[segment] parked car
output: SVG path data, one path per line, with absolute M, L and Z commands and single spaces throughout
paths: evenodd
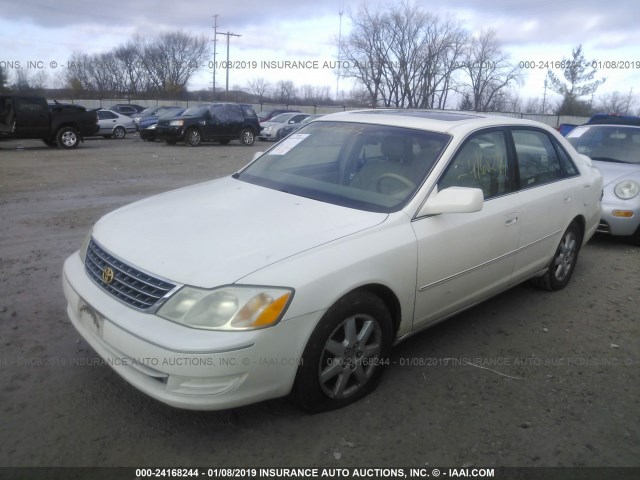
M 286 125 L 290 125 L 297 124 L 309 116 L 309 114 L 299 113 L 283 113 L 260 125 L 262 128 L 258 136 L 259 140 L 278 140 L 282 137 L 279 134 L 279 130 Z
M 274 109 L 266 110 L 262 111 L 257 114 L 260 124 L 268 121 L 274 117 L 283 113 L 289 113 L 291 112 L 300 113 L 299 110 L 289 109 Z
M 116 104 L 104 109 L 106 110 L 110 110 L 120 114 L 128 116 L 132 116 L 142 111 L 146 108 L 140 105 L 132 104 Z
M 580 249 L 596 230 L 601 212 L 602 177 L 596 168 L 552 128 L 533 121 L 468 114 L 405 110 L 375 110 L 330 114 L 307 125 L 274 146 L 233 175 L 146 199 L 108 214 L 96 223 L 79 250 L 66 259 L 62 278 L 72 324 L 107 364 L 136 388 L 171 406 L 198 410 L 231 408 L 289 394 L 308 412 L 343 407 L 371 392 L 379 381 L 393 344 L 528 279 L 548 291 L 565 288 L 575 270 Z
M 198 146 L 204 141 L 217 141 L 224 145 L 235 139 L 239 140 L 244 145 L 252 145 L 260 129 L 258 118 L 250 106 L 233 103 L 211 103 L 188 108 L 181 116 L 159 119 L 156 129 L 157 138 L 162 139 L 168 144 L 172 145 L 182 141 L 188 146 Z
M 0 140 L 5 138 L 28 139 L 41 139 L 48 146 L 69 149 L 76 148 L 85 136 L 91 136 L 98 131 L 97 116 L 95 110 L 88 110 L 81 106 L 75 105 L 63 104 L 56 102 L 49 104 L 45 98 L 40 96 L 16 95 L 0 95 Z
M 155 141 L 156 139 L 157 124 L 160 118 L 166 117 L 167 118 L 174 118 L 181 115 L 186 109 L 181 107 L 172 107 L 171 109 L 163 111 L 160 116 L 151 115 L 146 117 L 141 118 L 140 122 L 137 126 L 140 137 L 143 141 Z
M 626 237 L 634 243 L 640 246 L 640 118 L 636 117 L 635 121 L 637 126 L 633 126 L 633 119 L 627 119 L 625 124 L 610 124 L 608 119 L 599 119 L 603 124 L 595 123 L 578 126 L 567 135 L 567 139 L 577 151 L 590 157 L 595 165 L 601 172 L 604 178 L 604 189 L 602 217 L 597 232 L 618 236 Z
M 133 120 L 129 117 L 111 110 L 103 109 L 97 111 L 99 128 L 97 135 L 103 136 L 105 138 L 112 138 L 120 139 L 125 138 L 126 133 L 134 133 L 136 130 Z
M 311 121 L 324 116 L 323 114 L 314 114 L 305 118 L 299 123 L 288 124 L 281 127 L 278 131 L 277 136 L 277 140 L 284 138 L 297 130 Z
M 158 117 L 163 115 L 168 112 L 177 111 L 174 109 L 183 108 L 178 106 L 157 105 L 148 108 L 137 114 L 132 116 L 138 130 L 140 129 L 139 123 L 150 117 Z M 175 115 L 179 115 L 176 112 Z

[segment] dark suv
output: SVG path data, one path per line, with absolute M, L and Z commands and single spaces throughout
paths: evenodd
M 183 140 L 187 146 L 196 146 L 205 141 L 217 141 L 224 145 L 237 138 L 244 145 L 252 145 L 260 129 L 258 118 L 250 105 L 231 103 L 211 103 L 192 107 L 184 111 L 181 116 L 159 119 L 156 129 L 156 137 L 172 145 Z

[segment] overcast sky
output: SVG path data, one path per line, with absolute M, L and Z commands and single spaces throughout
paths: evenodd
M 253 78 L 262 77 L 273 83 L 281 79 L 293 80 L 296 85 L 311 84 L 330 87 L 331 96 L 336 94 L 336 86 L 347 91 L 352 87 L 346 79 L 337 83 L 334 71 L 321 65 L 337 58 L 337 42 L 342 8 L 342 39 L 349 36 L 351 16 L 356 14 L 363 0 L 270 0 L 215 1 L 209 0 L 138 0 L 130 2 L 52 0 L 0 0 L 0 64 L 9 69 L 19 61 L 23 68 L 27 61 L 37 62 L 29 73 L 44 69 L 54 85 L 72 52 L 97 53 L 110 51 L 136 34 L 152 36 L 162 31 L 180 30 L 213 39 L 213 15 L 218 14 L 218 31 L 242 35 L 231 39 L 230 60 L 252 62 L 292 60 L 319 61 L 319 67 L 309 70 L 270 70 L 245 68 L 230 71 L 230 86 L 245 86 Z M 522 61 L 538 62 L 559 60 L 570 56 L 572 48 L 582 43 L 588 60 L 633 62 L 613 68 L 601 68 L 599 74 L 608 79 L 597 93 L 617 91 L 626 95 L 640 78 L 640 3 L 636 0 L 499 0 L 415 0 L 415 4 L 439 16 L 451 15 L 473 34 L 491 26 L 496 30 L 504 49 L 515 63 Z M 542 97 L 546 69 L 527 69 L 526 83 L 521 90 L 521 97 Z M 211 89 L 212 70 L 206 65 L 188 87 L 192 89 Z M 226 38 L 218 36 L 218 61 L 226 59 Z M 224 72 L 218 69 L 217 89 L 225 88 Z M 370 9 L 374 9 L 377 2 L 366 2 Z

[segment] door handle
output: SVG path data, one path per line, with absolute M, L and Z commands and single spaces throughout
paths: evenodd
M 518 220 L 518 216 L 517 212 L 513 212 L 506 215 L 505 226 L 510 226 L 516 224 Z

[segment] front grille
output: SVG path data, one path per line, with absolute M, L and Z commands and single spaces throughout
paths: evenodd
M 168 293 L 176 287 L 176 285 L 157 278 L 128 265 L 115 257 L 99 246 L 92 238 L 86 252 L 85 269 L 90 278 L 104 290 L 111 295 L 126 304 L 141 310 L 148 310 L 157 305 L 160 300 Z M 105 281 L 105 270 L 107 266 L 113 273 L 112 277 L 109 282 Z

